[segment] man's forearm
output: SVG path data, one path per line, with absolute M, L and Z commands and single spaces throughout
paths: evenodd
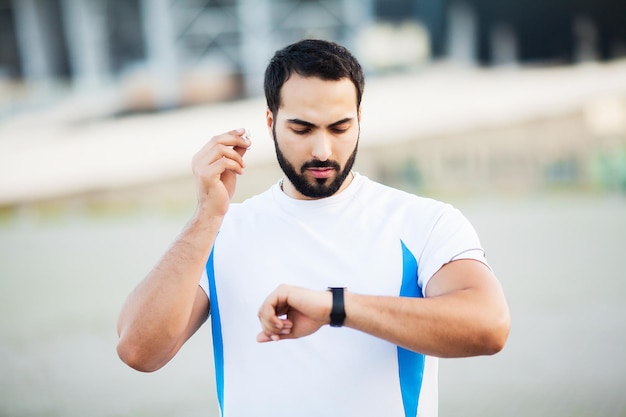
M 489 307 L 488 297 L 483 297 L 478 289 L 468 289 L 432 298 L 421 298 L 368 296 L 346 292 L 345 297 L 346 318 L 345 325 L 383 339 L 410 350 L 438 357 L 463 357 L 497 353 L 501 349 L 508 333 L 508 314 L 495 305 Z
M 508 306 L 499 282 L 487 266 L 476 260 L 458 260 L 444 265 L 430 280 L 427 285 L 425 298 L 365 295 L 344 291 L 345 325 L 410 350 L 437 357 L 461 357 L 492 354 L 501 350 L 508 336 L 510 321 Z M 256 340 L 264 342 L 303 337 L 330 323 L 333 299 L 328 291 L 313 290 L 281 284 L 264 301 L 258 313 L 262 328 Z M 280 316 L 286 313 L 286 318 Z
M 198 214 L 188 224 L 155 267 L 129 296 L 121 312 L 118 323 L 118 332 L 120 337 L 118 352 L 121 358 L 131 366 L 143 370 L 154 370 L 162 366 L 171 358 L 186 339 L 198 286 L 198 281 L 210 252 L 222 219 L 211 219 Z

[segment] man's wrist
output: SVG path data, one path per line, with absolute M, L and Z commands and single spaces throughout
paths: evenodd
M 192 228 L 219 230 L 224 219 L 225 215 L 218 212 L 217 213 L 209 207 L 201 204 L 198 204 L 195 211 L 190 219 L 187 224 L 187 227 Z
M 331 327 L 343 327 L 346 317 L 345 308 L 345 302 L 344 298 L 345 288 L 343 287 L 329 287 L 328 289 L 332 294 L 332 305 L 330 313 L 330 323 L 329 323 Z

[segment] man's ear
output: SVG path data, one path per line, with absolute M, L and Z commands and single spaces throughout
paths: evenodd
M 358 108 L 357 115 L 357 119 L 360 124 L 361 121 L 361 112 L 362 108 L 360 105 Z
M 271 133 L 273 126 L 274 121 L 274 117 L 272 112 L 269 108 L 266 108 L 266 116 L 265 114 L 266 120 L 266 124 L 270 132 Z

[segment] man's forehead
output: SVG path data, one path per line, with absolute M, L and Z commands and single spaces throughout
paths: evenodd
M 341 120 L 355 118 L 358 114 L 356 94 L 356 89 L 351 81 L 347 78 L 336 81 L 332 80 L 323 80 L 319 78 L 307 78 L 299 76 L 299 79 L 288 80 L 281 90 L 281 102 L 276 116 L 285 122 L 306 122 L 317 125 L 327 125 L 335 123 Z
M 292 96 L 297 96 L 301 93 L 306 92 L 333 91 L 341 91 L 343 95 L 349 94 L 354 99 L 355 104 L 357 100 L 357 89 L 353 82 L 348 78 L 342 78 L 338 80 L 329 80 L 313 76 L 309 77 L 305 77 L 298 74 L 294 74 L 285 81 L 280 90 L 281 106 L 283 105 L 286 99 Z

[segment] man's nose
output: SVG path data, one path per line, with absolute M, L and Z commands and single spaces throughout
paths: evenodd
M 321 132 L 313 138 L 313 147 L 311 152 L 313 157 L 314 158 L 321 161 L 325 161 L 329 159 L 332 154 L 331 138 L 325 132 Z

